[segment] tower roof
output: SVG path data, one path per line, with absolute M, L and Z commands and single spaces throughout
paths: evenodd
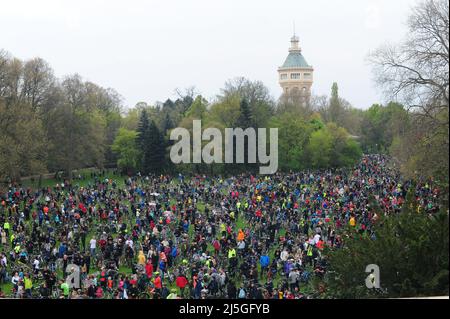
M 284 63 L 280 68 L 281 69 L 296 68 L 308 68 L 312 69 L 312 66 L 308 65 L 307 61 L 306 61 L 301 52 L 302 52 L 301 48 L 299 46 L 299 38 L 295 35 L 295 31 L 294 34 L 291 38 L 291 46 L 289 49 L 289 54 Z
M 291 51 L 287 57 L 284 63 L 280 68 L 280 69 L 291 68 L 313 68 L 307 62 L 303 56 L 300 51 Z

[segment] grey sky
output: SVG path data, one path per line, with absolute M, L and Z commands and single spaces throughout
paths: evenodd
M 414 0 L 217 0 L 119 0 L 78 0 L 74 1 L 52 0 L 0 0 L 0 47 L 22 59 L 38 56 L 49 62 L 58 76 L 75 73 L 102 86 L 115 88 L 125 99 L 126 106 L 134 106 L 139 100 L 153 103 L 174 96 L 174 89 L 194 86 L 207 98 L 215 97 L 226 80 L 238 76 L 263 81 L 277 99 L 281 92 L 277 82 L 277 67 L 283 63 L 287 55 L 294 20 L 305 59 L 315 67 L 315 82 L 312 89 L 314 94 L 329 94 L 333 80 L 340 85 L 340 93 L 356 107 L 366 108 L 375 102 L 383 102 L 382 96 L 373 85 L 371 71 L 365 60 L 367 53 L 385 42 L 397 42 L 406 32 L 405 22 Z

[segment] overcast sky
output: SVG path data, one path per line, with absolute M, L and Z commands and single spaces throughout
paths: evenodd
M 365 108 L 376 102 L 384 102 L 383 97 L 373 84 L 371 70 L 366 61 L 367 53 L 386 42 L 398 42 L 406 32 L 405 22 L 414 0 L 175 0 L 75 0 L 0 0 L 0 47 L 22 60 L 38 56 L 49 62 L 58 77 L 69 74 L 78 73 L 85 79 L 106 87 L 113 87 L 124 97 L 126 106 L 133 106 L 140 101 L 151 103 L 175 97 L 174 89 L 195 86 L 207 99 L 216 96 L 227 79 L 240 76 L 263 81 L 276 99 L 282 92 L 278 84 L 277 68 L 285 61 L 294 22 L 306 60 L 315 68 L 314 94 L 329 94 L 332 82 L 338 82 L 341 94 L 356 107 Z

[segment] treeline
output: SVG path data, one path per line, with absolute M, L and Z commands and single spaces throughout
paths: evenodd
M 63 170 L 69 173 L 74 169 L 92 166 L 102 167 L 105 163 L 117 161 L 110 148 L 121 124 L 121 97 L 115 90 L 103 88 L 93 83 L 85 81 L 78 75 L 67 76 L 62 79 L 57 79 L 48 63 L 39 58 L 23 61 L 11 56 L 4 51 L 0 51 L 0 177 L 3 181 L 9 179 L 15 180 L 22 176 Z
M 49 65 L 44 60 L 37 58 L 22 62 L 3 51 L 0 55 L 0 123 L 1 127 L 0 178 L 4 181 L 18 179 L 22 176 L 63 170 L 69 178 L 71 170 L 91 166 L 117 165 L 124 173 L 174 173 L 178 172 L 223 174 L 257 171 L 258 164 L 191 164 L 173 165 L 169 158 L 169 151 L 172 141 L 168 140 L 172 128 L 183 127 L 192 130 L 192 120 L 202 120 L 202 128 L 215 127 L 223 131 L 226 127 L 255 128 L 279 127 L 279 169 L 283 171 L 291 170 L 336 168 L 352 166 L 360 157 L 363 152 L 389 152 L 411 127 L 411 116 L 401 104 L 375 105 L 365 111 L 354 108 L 344 99 L 340 97 L 337 83 L 333 83 L 330 98 L 313 96 L 309 104 L 304 105 L 289 97 L 282 97 L 276 102 L 262 82 L 239 78 L 228 81 L 213 101 L 208 101 L 192 88 L 178 93 L 180 98 L 153 105 L 141 102 L 125 112 L 121 96 L 113 89 L 106 89 L 94 83 L 85 81 L 77 74 L 57 79 Z
M 371 201 L 372 210 L 381 218 L 372 226 L 371 235 L 356 229 L 347 229 L 345 248 L 337 249 L 327 248 L 324 253 L 328 256 L 328 262 L 332 271 L 328 272 L 323 281 L 326 285 L 327 289 L 324 297 L 329 298 L 347 299 L 368 298 L 399 298 L 433 296 L 447 296 L 449 289 L 449 215 L 446 207 L 442 207 L 433 214 L 419 213 L 419 206 L 415 198 L 414 186 L 409 193 L 400 214 L 385 216 L 375 200 Z M 375 263 L 380 269 L 380 289 L 367 289 L 365 282 L 368 273 L 364 272 L 367 266 Z
M 227 128 L 279 128 L 279 169 L 286 171 L 292 170 L 333 168 L 351 166 L 359 159 L 362 153 L 390 153 L 399 163 L 405 176 L 419 178 L 434 178 L 448 185 L 448 157 L 449 145 L 448 108 L 449 104 L 448 81 L 448 28 L 447 2 L 443 0 L 434 2 L 429 0 L 419 6 L 409 20 L 410 31 L 404 43 L 376 50 L 370 56 L 378 84 L 393 101 L 403 101 L 379 105 L 354 107 L 340 95 L 337 82 L 332 84 L 330 96 L 313 96 L 308 104 L 301 104 L 295 97 L 285 96 L 275 101 L 263 83 L 242 78 L 227 81 L 216 97 L 209 102 L 192 88 L 178 93 L 178 99 L 152 105 L 142 102 L 125 111 L 121 96 L 114 90 L 84 80 L 78 75 L 67 76 L 61 79 L 56 78 L 50 66 L 40 57 L 23 62 L 0 49 L 0 181 L 17 180 L 22 176 L 64 170 L 70 178 L 71 170 L 86 167 L 116 165 L 124 172 L 133 173 L 139 171 L 143 173 L 179 172 L 223 174 L 257 170 L 255 164 L 236 165 L 230 164 L 186 164 L 173 166 L 169 159 L 170 131 L 177 126 L 192 129 L 192 120 L 202 120 L 202 128 L 214 127 L 223 130 Z
M 169 99 L 156 107 L 140 104 L 125 115 L 124 120 L 127 124 L 119 130 L 113 149 L 118 155 L 118 166 L 126 172 L 138 171 L 155 173 L 160 171 L 223 174 L 229 174 L 247 171 L 256 172 L 258 164 L 182 164 L 174 167 L 168 157 L 170 145 L 170 130 L 175 127 L 182 127 L 190 130 L 192 139 L 192 126 L 194 120 L 202 120 L 202 130 L 211 127 L 220 129 L 224 136 L 224 128 L 279 128 L 279 168 L 285 171 L 312 168 L 334 168 L 353 165 L 362 155 L 361 147 L 356 138 L 351 136 L 346 129 L 330 121 L 325 121 L 321 113 L 326 114 L 328 109 L 319 110 L 312 105 L 295 104 L 284 98 L 277 102 L 271 97 L 267 88 L 260 81 L 253 81 L 243 78 L 237 78 L 226 82 L 224 87 L 214 101 L 208 101 L 200 95 L 194 94 L 192 89 L 181 99 L 174 101 Z M 155 150 L 165 149 L 164 156 L 154 156 Z M 189 106 L 180 101 L 191 101 Z M 247 143 L 243 149 L 247 150 Z
M 402 43 L 381 47 L 370 55 L 378 85 L 385 90 L 386 95 L 404 102 L 405 107 L 392 103 L 386 106 L 374 105 L 363 114 L 361 125 L 361 143 L 369 151 L 390 153 L 400 164 L 404 176 L 418 180 L 428 187 L 430 181 L 439 194 L 439 210 L 433 213 L 421 211 L 427 202 L 418 201 L 419 196 L 413 183 L 400 214 L 385 216 L 375 199 L 370 205 L 371 210 L 382 218 L 373 225 L 371 237 L 354 229 L 346 233 L 345 249 L 327 251 L 330 270 L 324 281 L 326 286 L 326 297 L 337 298 L 353 298 L 388 297 L 392 298 L 449 295 L 449 215 L 448 207 L 449 137 L 449 0 L 426 0 L 418 3 L 412 10 L 408 20 L 408 33 Z M 380 289 L 367 289 L 364 283 L 367 274 L 362 272 L 368 264 L 377 264 L 380 270 Z
M 176 172 L 233 173 L 256 170 L 257 165 L 248 164 L 242 165 L 222 164 L 208 165 L 198 164 L 173 166 L 168 157 L 171 142 L 169 138 L 170 130 L 176 127 L 192 128 L 192 120 L 201 119 L 203 128 L 214 127 L 222 130 L 226 127 L 256 128 L 265 127 L 280 127 L 280 170 L 337 167 L 352 165 L 361 155 L 360 145 L 351 138 L 346 129 L 326 120 L 327 108 L 320 109 L 312 105 L 302 106 L 285 100 L 275 101 L 263 83 L 242 78 L 228 81 L 214 101 L 208 101 L 191 89 L 179 94 L 179 98 L 152 105 L 142 102 L 125 112 L 121 96 L 113 89 L 107 89 L 91 82 L 85 81 L 77 74 L 58 79 L 47 62 L 40 58 L 22 61 L 0 50 L 0 181 L 19 180 L 21 176 L 40 174 L 63 170 L 70 179 L 72 170 L 85 167 L 116 165 L 126 173 L 146 173 Z

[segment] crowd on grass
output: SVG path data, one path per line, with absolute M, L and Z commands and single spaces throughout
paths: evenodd
M 311 280 L 320 281 L 325 276 L 329 266 L 324 252 L 326 248 L 339 249 L 345 245 L 345 232 L 352 227 L 362 235 L 376 239 L 372 229 L 381 214 L 396 214 L 400 212 L 411 184 L 402 178 L 389 158 L 382 155 L 365 155 L 357 165 L 351 169 L 293 172 L 262 176 L 247 174 L 226 177 L 194 176 L 112 176 L 94 172 L 85 186 L 65 180 L 49 187 L 34 189 L 18 184 L 8 185 L 0 197 L 0 296 L 12 298 L 129 299 L 145 298 L 164 299 L 188 298 L 289 299 L 320 298 L 321 289 L 309 290 Z M 439 189 L 429 181 L 414 185 L 419 210 L 430 212 L 438 210 Z M 373 210 L 374 202 L 381 210 Z

